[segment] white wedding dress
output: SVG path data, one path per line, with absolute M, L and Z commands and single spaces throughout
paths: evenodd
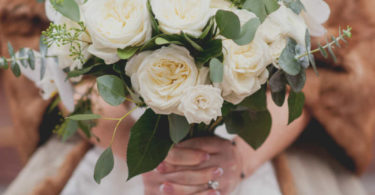
M 78 166 L 62 192 L 61 195 L 144 195 L 144 187 L 142 177 L 138 176 L 126 182 L 126 180 L 128 173 L 126 162 L 122 159 L 115 157 L 115 163 L 113 171 L 106 178 L 102 179 L 101 184 L 97 184 L 94 180 L 93 175 L 95 164 L 100 155 L 103 151 L 103 149 L 98 147 L 93 147 L 85 156 Z M 274 170 L 271 162 L 268 162 L 263 165 L 251 176 L 240 183 L 239 185 L 231 195 L 281 195 L 281 194 Z M 217 130 L 217 134 L 222 137 L 229 139 L 233 137 L 225 133 L 225 127 L 223 126 Z M 142 113 L 141 109 L 139 112 L 132 114 L 134 118 L 138 118 Z

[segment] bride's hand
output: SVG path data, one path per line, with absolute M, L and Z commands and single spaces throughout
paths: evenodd
M 233 191 L 237 185 L 241 181 L 242 165 L 242 161 L 240 153 L 232 142 L 216 137 L 203 137 L 189 140 L 175 146 L 169 153 L 165 161 L 159 165 L 156 170 L 143 175 L 147 195 L 155 194 L 176 194 L 181 195 L 186 194 L 209 195 L 226 195 Z M 211 180 L 219 184 L 216 190 L 210 188 L 208 184 Z

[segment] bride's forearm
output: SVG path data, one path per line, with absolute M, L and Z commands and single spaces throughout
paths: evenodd
M 293 142 L 304 129 L 308 123 L 310 118 L 309 114 L 305 110 L 301 117 L 289 125 L 287 125 L 288 119 L 288 107 L 286 102 L 283 107 L 277 107 L 272 101 L 270 95 L 268 95 L 268 107 L 271 113 L 273 121 L 272 126 L 271 132 L 269 136 L 263 145 L 257 150 L 252 149 L 250 146 L 239 137 L 235 139 L 238 147 L 243 157 L 243 163 L 244 167 L 243 169 L 245 176 L 249 176 L 260 166 L 265 162 L 271 159 L 284 150 Z

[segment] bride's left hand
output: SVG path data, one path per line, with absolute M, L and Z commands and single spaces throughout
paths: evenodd
M 243 166 L 242 158 L 238 149 L 232 142 L 216 137 L 203 137 L 188 140 L 175 146 L 169 153 L 165 161 L 160 164 L 156 170 L 143 175 L 143 179 L 145 184 L 145 192 L 147 195 L 166 194 L 176 194 L 181 195 L 186 194 L 209 195 L 226 195 L 233 191 L 240 182 Z M 210 188 L 208 184 L 211 181 L 218 182 L 218 188 L 215 190 Z

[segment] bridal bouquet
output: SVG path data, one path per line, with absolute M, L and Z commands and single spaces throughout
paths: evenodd
M 153 169 L 162 162 L 173 145 L 187 139 L 199 136 L 213 136 L 216 127 L 225 124 L 228 133 L 238 135 L 255 149 L 261 146 L 268 136 L 271 126 L 271 116 L 266 105 L 266 91 L 270 88 L 273 100 L 279 106 L 283 106 L 288 91 L 289 124 L 301 115 L 305 97 L 302 91 L 306 78 L 305 70 L 311 65 L 316 71 L 313 53 L 319 52 L 327 58 L 329 54 L 335 59 L 332 49 L 351 36 L 351 28 L 340 30 L 338 35 L 316 49 L 311 51 L 310 36 L 323 36 L 326 31 L 321 25 L 329 18 L 330 10 L 324 0 L 117 0 L 46 0 L 46 14 L 52 22 L 49 28 L 43 32 L 39 52 L 24 48 L 16 52 L 9 42 L 10 59 L 0 58 L 0 67 L 4 69 L 10 68 L 16 76 L 23 74 L 34 82 L 41 90 L 44 99 L 55 98 L 54 105 L 61 101 L 70 114 L 55 130 L 66 140 L 80 129 L 88 136 L 94 136 L 90 131 L 98 118 L 117 121 L 114 136 L 119 125 L 131 112 L 140 107 L 147 109 L 132 128 L 127 149 L 127 160 L 129 171 L 128 179 Z M 91 111 L 91 90 L 97 90 L 102 98 L 110 105 L 116 106 L 128 101 L 136 106 L 122 117 L 113 119 L 98 115 Z M 98 159 L 94 173 L 94 178 L 98 183 L 112 170 L 114 161 L 111 144 Z M 76 100 L 72 99 L 75 92 L 73 86 L 93 79 L 97 82 Z

